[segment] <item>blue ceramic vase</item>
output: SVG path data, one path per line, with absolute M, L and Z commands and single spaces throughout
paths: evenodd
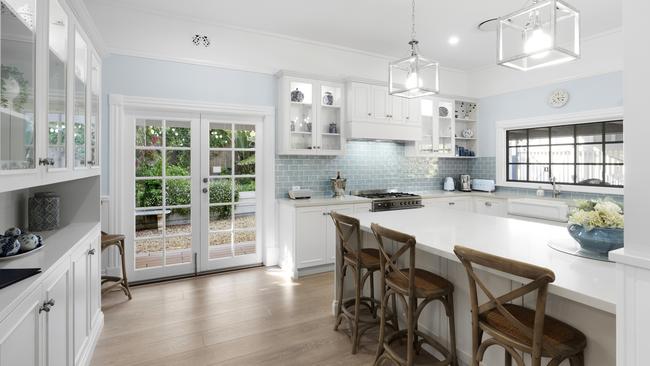
M 583 249 L 603 254 L 605 254 L 612 250 L 622 248 L 624 244 L 624 230 L 620 228 L 595 228 L 588 230 L 580 225 L 572 224 L 567 228 L 570 234 L 579 244 Z

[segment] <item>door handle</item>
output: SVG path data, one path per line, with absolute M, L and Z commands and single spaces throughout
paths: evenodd
M 43 303 L 43 304 L 39 309 L 39 313 L 43 312 L 44 311 L 48 313 L 50 312 L 51 308 L 51 307 L 55 305 L 55 303 L 54 299 L 49 299 L 48 301 Z
M 492 206 L 492 203 L 490 202 L 485 202 L 485 206 L 490 207 Z
M 455 202 L 449 202 L 448 205 L 452 206 L 456 204 Z
M 94 255 L 96 251 L 93 247 L 92 250 L 91 248 L 88 252 L 88 255 Z
M 208 178 L 204 178 L 202 179 L 203 183 L 208 183 L 209 179 L 208 181 Z
M 203 188 L 202 191 L 204 193 L 208 193 L 208 188 Z

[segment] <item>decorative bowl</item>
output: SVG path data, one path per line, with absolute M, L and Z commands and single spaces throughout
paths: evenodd
M 607 253 L 612 250 L 622 248 L 624 244 L 624 230 L 620 228 L 595 228 L 588 230 L 580 225 L 572 224 L 567 228 L 570 234 L 579 244 L 583 249 L 601 253 Z

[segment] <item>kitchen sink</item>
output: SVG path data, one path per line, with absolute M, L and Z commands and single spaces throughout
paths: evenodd
M 508 212 L 509 216 L 519 216 L 531 218 L 561 222 L 567 222 L 569 208 L 566 202 L 556 200 L 527 198 L 508 199 Z

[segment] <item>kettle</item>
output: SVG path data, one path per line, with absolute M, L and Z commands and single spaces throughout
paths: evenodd
M 455 189 L 455 183 L 453 178 L 451 177 L 446 177 L 444 181 L 444 184 L 443 189 L 446 191 L 454 191 Z

